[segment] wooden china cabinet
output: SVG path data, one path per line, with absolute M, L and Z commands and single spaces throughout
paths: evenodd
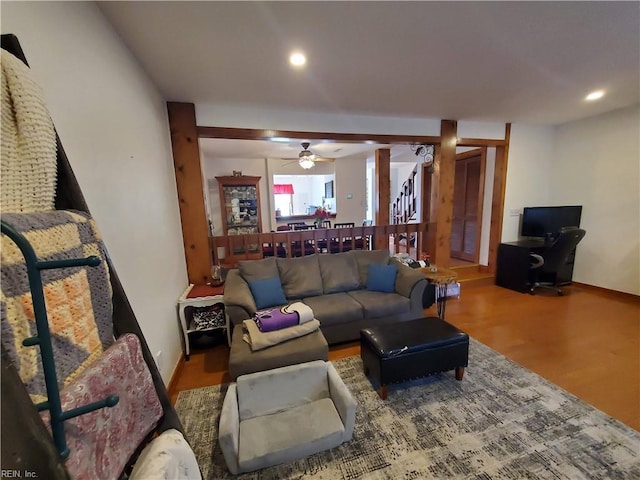
M 223 230 L 223 235 L 228 236 L 261 233 L 261 216 L 259 182 L 261 177 L 257 176 L 216 176 L 219 186 L 219 192 Z

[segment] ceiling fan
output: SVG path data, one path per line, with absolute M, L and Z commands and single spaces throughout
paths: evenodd
M 292 162 L 286 165 L 293 163 L 293 161 L 297 161 L 300 166 L 304 169 L 309 169 L 315 166 L 315 162 L 332 162 L 336 159 L 330 158 L 322 158 L 318 157 L 313 153 L 309 150 L 310 142 L 302 142 L 301 147 L 302 145 L 303 150 L 298 154 L 298 158 L 283 158 L 283 160 L 292 160 Z

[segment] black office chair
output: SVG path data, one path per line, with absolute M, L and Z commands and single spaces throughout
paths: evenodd
M 574 227 L 564 227 L 560 231 L 558 236 L 552 244 L 541 255 L 535 254 L 531 254 L 531 264 L 529 275 L 530 294 L 534 295 L 536 288 L 550 288 L 556 291 L 559 296 L 564 295 L 563 291 L 559 288 L 557 280 L 558 276 L 558 272 L 565 263 L 573 250 L 586 234 L 585 230 Z

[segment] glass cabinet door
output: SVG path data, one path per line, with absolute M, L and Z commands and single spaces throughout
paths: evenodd
M 216 177 L 219 182 L 222 218 L 226 235 L 241 235 L 261 232 L 261 220 L 260 211 L 259 188 L 258 184 L 260 177 Z

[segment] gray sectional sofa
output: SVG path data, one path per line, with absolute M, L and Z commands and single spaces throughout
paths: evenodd
M 313 255 L 293 258 L 280 258 L 270 257 L 259 260 L 240 261 L 237 269 L 230 270 L 227 275 L 224 292 L 224 301 L 230 329 L 254 315 L 257 308 L 248 282 L 277 276 L 280 280 L 287 302 L 301 301 L 313 309 L 315 316 L 321 323 L 321 330 L 330 345 L 359 339 L 361 329 L 382 324 L 419 318 L 423 313 L 423 294 L 427 281 L 423 274 L 394 260 L 386 250 L 353 250 L 345 253 Z M 394 291 L 390 293 L 368 290 L 369 270 L 371 264 L 378 266 L 394 264 L 397 268 Z

